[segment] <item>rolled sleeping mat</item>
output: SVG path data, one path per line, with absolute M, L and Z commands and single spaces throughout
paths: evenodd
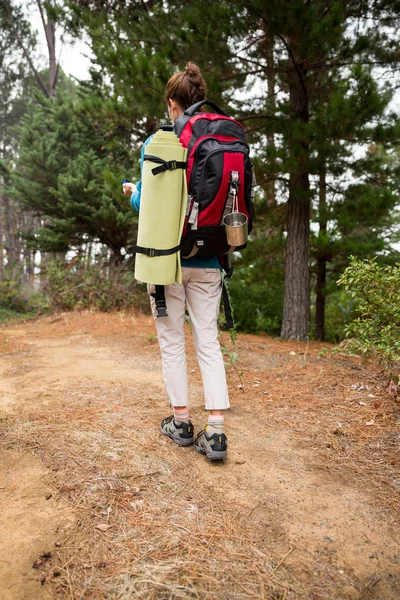
M 145 147 L 145 157 L 142 170 L 142 184 L 135 266 L 135 277 L 138 281 L 159 285 L 166 285 L 176 282 L 182 283 L 179 245 L 183 229 L 187 205 L 186 160 L 187 151 L 181 144 L 175 133 L 159 130 Z

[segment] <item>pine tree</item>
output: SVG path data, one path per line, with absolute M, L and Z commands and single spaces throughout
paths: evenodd
M 121 172 L 112 172 L 102 136 L 96 130 L 96 123 L 88 121 L 81 110 L 81 105 L 72 99 L 61 94 L 48 100 L 42 96 L 38 105 L 23 117 L 19 131 L 19 156 L 12 178 L 13 184 L 12 193 L 24 206 L 45 221 L 42 227 L 29 236 L 31 244 L 44 251 L 63 252 L 91 241 L 106 245 L 111 251 L 114 263 L 120 262 L 133 243 L 134 221 L 132 212 L 121 192 Z

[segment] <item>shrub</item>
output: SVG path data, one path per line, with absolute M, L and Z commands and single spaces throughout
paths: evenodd
M 35 284 L 33 278 L 28 278 L 20 265 L 6 268 L 0 281 L 0 307 L 2 314 L 0 321 L 9 320 L 15 315 L 14 319 L 21 316 L 29 316 L 29 313 L 40 312 L 36 310 L 39 299 L 38 293 L 34 290 Z
M 89 265 L 79 261 L 73 261 L 66 263 L 59 261 L 53 261 L 47 266 L 45 275 L 46 279 L 43 291 L 48 299 L 51 310 L 95 309 L 106 312 L 134 307 L 143 310 L 148 309 L 148 300 L 146 286 L 140 284 L 134 279 L 133 272 L 125 267 L 118 268 L 102 267 L 98 265 Z
M 271 287 L 262 283 L 253 283 L 249 284 L 241 280 L 235 273 L 232 279 L 227 284 L 233 311 L 234 320 L 237 331 L 252 333 L 266 333 L 270 335 L 280 335 L 283 296 L 283 289 L 271 289 Z
M 0 304 L 1 308 L 16 312 L 24 312 L 27 308 L 27 303 L 22 293 L 21 287 L 21 283 L 14 279 L 4 278 L 0 283 Z
M 346 337 L 350 338 L 345 344 L 346 350 L 363 354 L 367 356 L 375 355 L 383 365 L 391 371 L 398 366 L 400 359 L 400 265 L 390 266 L 380 266 L 373 260 L 362 261 L 352 256 L 351 261 L 338 281 L 353 298 L 357 299 L 359 316 L 345 327 Z
M 335 289 L 326 296 L 325 318 L 325 330 L 324 341 L 331 343 L 337 344 L 341 342 L 345 336 L 344 329 L 346 325 L 350 323 L 357 315 L 356 307 L 357 301 L 344 291 Z M 311 316 L 310 339 L 315 339 L 315 303 L 311 308 Z

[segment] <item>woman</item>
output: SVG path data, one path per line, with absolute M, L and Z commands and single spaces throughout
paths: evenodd
M 182 259 L 182 284 L 176 283 L 165 286 L 165 296 L 168 308 L 168 317 L 156 319 L 155 299 L 150 295 L 151 306 L 156 325 L 161 353 L 164 379 L 168 397 L 174 413 L 161 422 L 161 432 L 181 446 L 195 445 L 196 450 L 205 455 L 211 460 L 221 460 L 227 458 L 227 439 L 224 433 L 224 411 L 230 406 L 227 387 L 224 363 L 218 339 L 218 318 L 222 289 L 222 282 L 220 265 L 217 257 L 202 259 L 194 257 L 190 259 Z M 202 377 L 205 400 L 205 407 L 209 412 L 207 426 L 194 438 L 194 428 L 189 418 L 188 399 L 188 380 L 186 363 L 184 329 L 186 307 L 191 321 L 196 354 Z M 166 85 L 165 98 L 172 123 L 190 106 L 205 99 L 207 86 L 197 65 L 189 62 L 183 72 L 179 72 L 172 76 Z M 123 184 L 124 193 L 131 196 L 130 203 L 138 211 L 140 207 L 141 181 L 136 186 L 130 183 Z M 150 138 L 143 145 L 141 164 L 143 164 L 144 149 Z M 153 291 L 149 285 L 149 293 Z

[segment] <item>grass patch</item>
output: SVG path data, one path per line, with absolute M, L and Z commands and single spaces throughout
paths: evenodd
M 0 307 L 0 323 L 6 323 L 14 321 L 18 321 L 26 319 L 35 318 L 35 314 L 31 312 L 19 312 L 8 308 Z

